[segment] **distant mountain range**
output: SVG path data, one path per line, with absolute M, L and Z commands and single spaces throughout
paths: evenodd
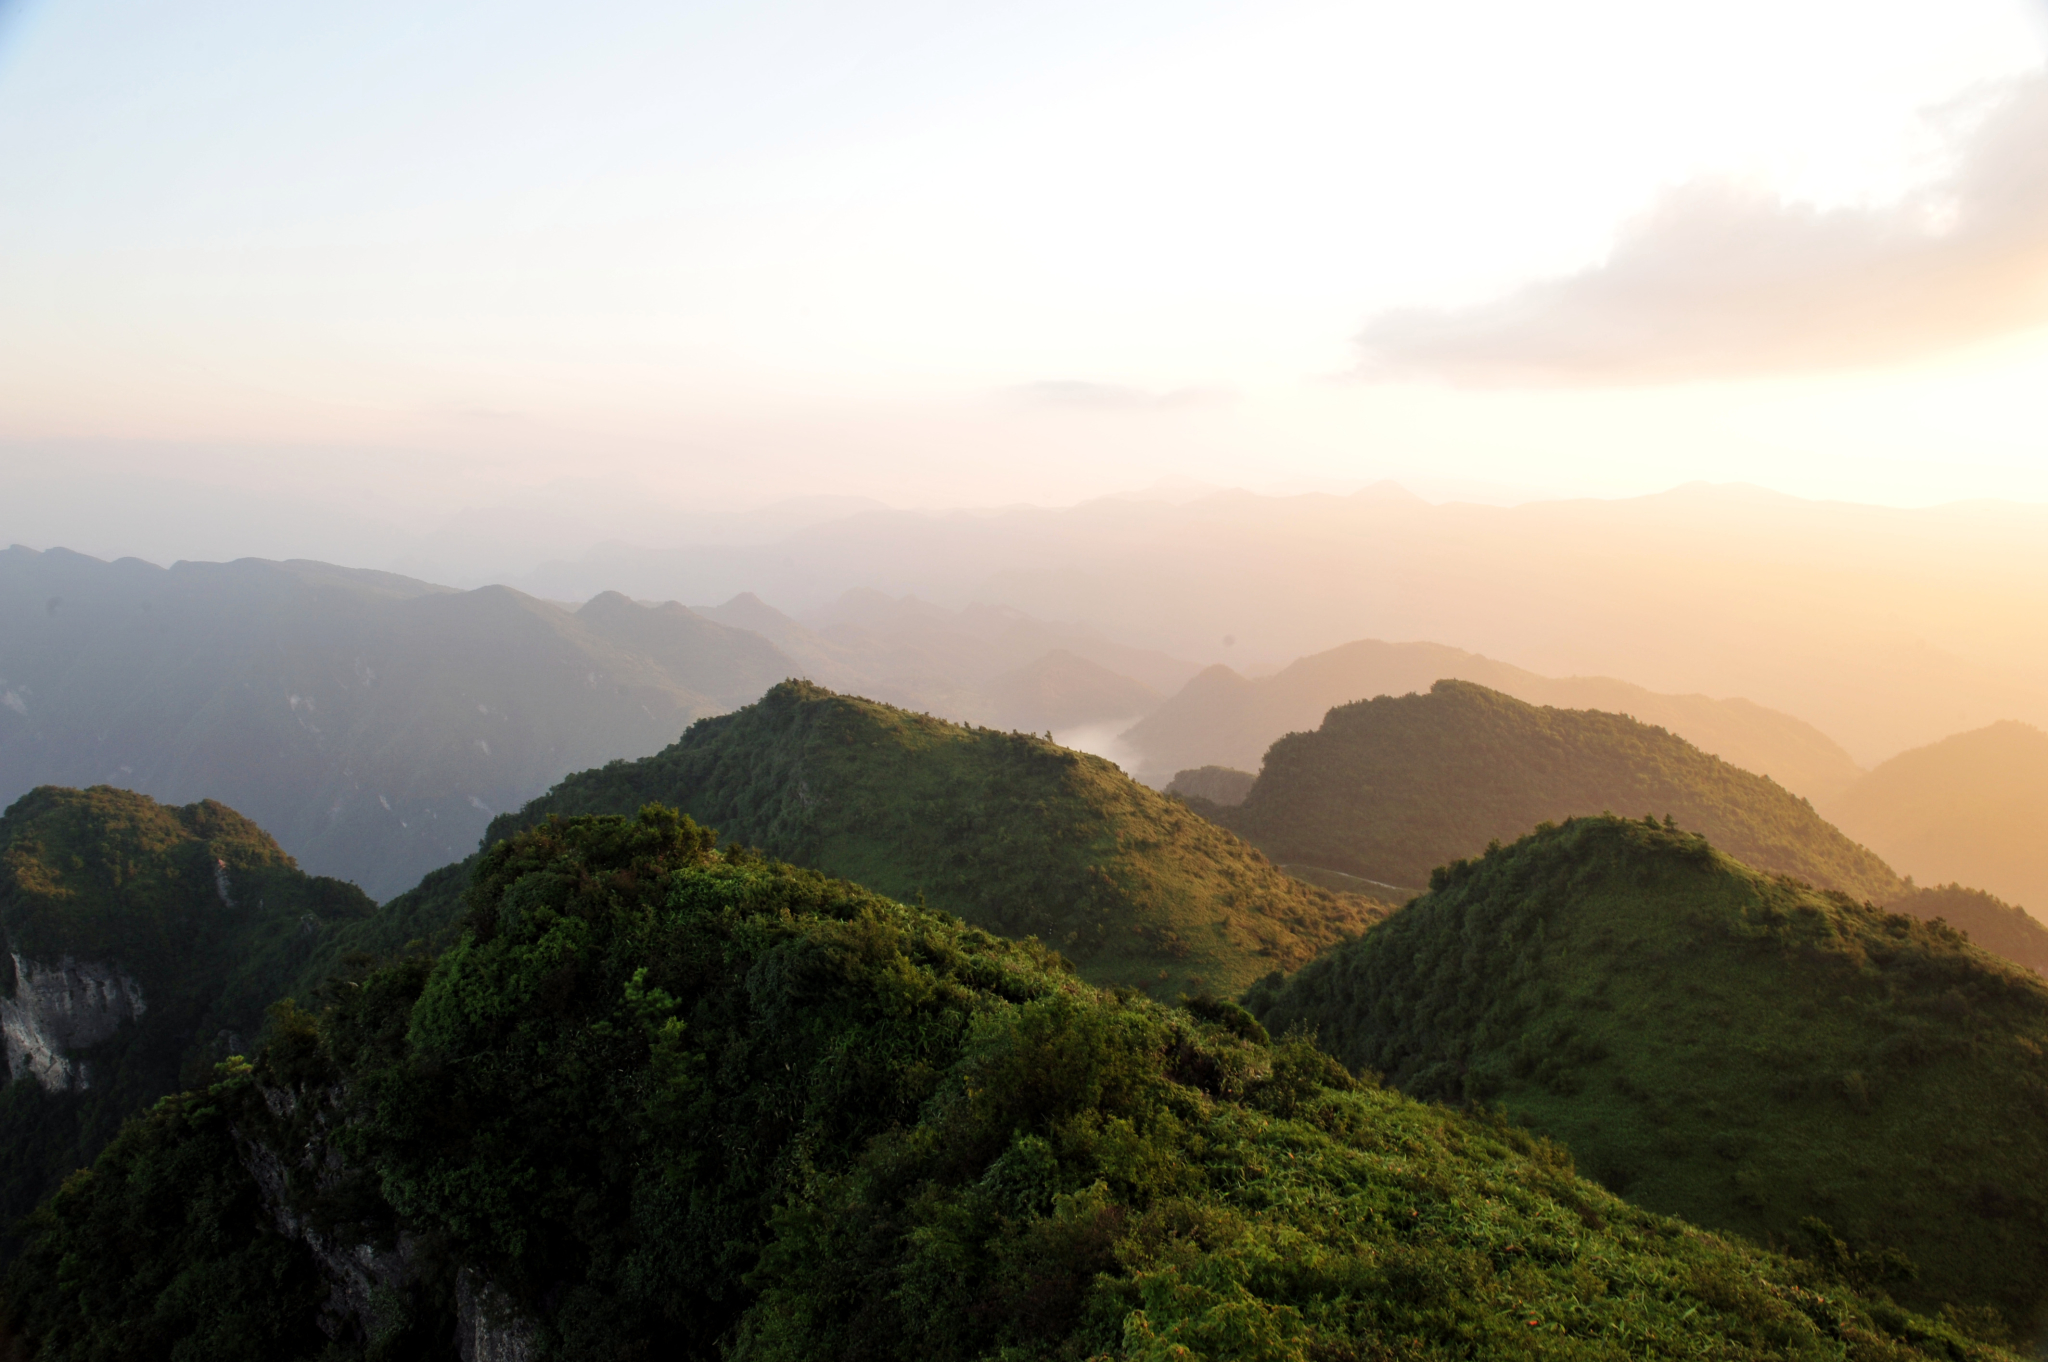
M 1034 732 L 1136 718 L 1149 712 L 1199 670 L 1197 665 L 1159 652 L 1123 646 L 1086 627 L 1048 623 L 1000 606 L 974 605 L 955 611 L 909 596 L 893 598 L 874 590 L 854 589 L 798 620 L 773 608 L 751 593 L 743 593 L 716 607 L 696 607 L 703 617 L 759 633 L 804 667 L 804 675 L 822 684 L 963 722 Z
M 1232 767 L 1256 774 L 1270 744 L 1287 733 L 1315 729 L 1332 707 L 1384 695 L 1426 691 L 1438 678 L 1469 680 L 1536 705 L 1618 712 L 1670 731 L 1738 768 L 1770 777 L 1794 792 L 1818 801 L 1839 794 L 1864 774 L 1841 747 L 1812 725 L 1746 700 L 1663 694 L 1607 677 L 1549 678 L 1482 656 L 1437 644 L 1361 640 L 1296 661 L 1272 675 L 1249 679 L 1220 664 L 1205 670 L 1121 737 L 1139 759 L 1136 775 L 1160 786 L 1180 770 L 1211 765 Z
M 170 802 L 216 798 L 254 817 L 312 872 L 352 879 L 379 899 L 401 891 L 430 869 L 468 855 L 490 817 L 529 798 L 568 771 L 656 750 L 696 718 L 743 704 L 797 668 L 767 640 L 672 607 L 647 609 L 610 594 L 573 612 L 500 586 L 462 593 L 386 574 L 301 562 L 182 563 L 170 568 L 13 548 L 0 555 L 0 799 L 40 784 L 124 786 Z
M 696 719 L 747 704 L 786 677 L 810 676 L 959 720 L 1035 732 L 1137 717 L 1196 670 L 1194 665 L 988 606 L 960 612 L 858 591 L 803 624 L 746 595 L 701 612 L 604 592 L 573 609 L 500 586 L 463 592 L 388 574 L 302 561 L 152 564 L 15 548 L 0 552 L 0 804 L 38 785 L 118 785 L 173 802 L 218 798 L 255 818 L 310 870 L 353 880 L 382 900 L 470 853 L 491 817 L 530 799 L 569 772 L 660 750 Z
M 2048 734 L 2029 724 L 2007 720 L 1907 752 L 1887 761 L 1822 806 L 1841 827 L 1882 854 L 1896 867 L 1928 885 L 1958 881 L 1985 889 L 2043 915 L 2048 913 Z
M 1069 507 L 936 512 L 870 511 L 811 525 L 772 544 L 609 548 L 510 579 L 540 595 L 578 599 L 607 588 L 650 599 L 718 600 L 751 589 L 801 615 L 857 584 L 954 606 L 996 601 L 1039 618 L 1077 621 L 1120 641 L 1204 663 L 1279 664 L 1359 638 L 1434 639 L 1550 676 L 1622 676 L 1659 693 L 1741 696 L 1819 726 L 1860 765 L 2005 717 L 2048 725 L 2048 632 L 2021 623 L 2048 617 L 2048 507 L 1974 502 L 1914 510 L 1804 500 L 1745 486 L 1695 484 L 1633 499 L 1539 501 L 1511 507 L 1426 502 L 1388 483 L 1347 495 L 1264 496 L 1240 490 L 1171 498 L 1107 498 Z

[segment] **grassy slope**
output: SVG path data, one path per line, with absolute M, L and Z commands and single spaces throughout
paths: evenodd
M 1906 1298 L 1995 1306 L 2016 1324 L 2037 1329 L 2048 1301 L 2048 1210 L 2038 1186 L 2048 1163 L 2048 985 L 1968 944 L 1954 932 L 1751 871 L 1688 833 L 1611 818 L 1579 819 L 1439 872 L 1435 888 L 1359 940 L 1315 961 L 1275 995 L 1264 985 L 1250 1002 L 1271 1028 L 1314 1027 L 1329 1051 L 1419 1096 L 1497 1102 L 1569 1145 L 1582 1165 L 1641 1205 L 1760 1238 L 1799 1236 L 1801 1220 L 1817 1216 L 1859 1251 L 1903 1250 L 1921 1269 Z
M 1881 902 L 1903 887 L 1883 861 L 1823 821 L 1806 802 L 1766 779 L 1737 769 L 1663 730 L 1604 712 L 1538 708 L 1471 683 L 1441 680 L 1426 694 L 1375 699 L 1332 709 L 1316 732 L 1289 734 L 1270 749 L 1262 773 L 1242 805 L 1217 814 L 1280 861 L 1320 865 L 1392 884 L 1421 885 L 1436 865 L 1481 851 L 1491 840 L 1516 838 L 1541 821 L 1604 812 L 1669 814 L 1746 863 Z
M 41 788 L 17 800 L 0 819 L 0 935 L 8 952 L 48 965 L 67 955 L 81 961 L 111 961 L 141 984 L 146 1010 L 139 1020 L 91 1054 L 92 1086 L 82 1093 L 49 1094 L 28 1078 L 0 1088 L 0 1225 L 10 1225 L 64 1175 L 88 1162 L 127 1116 L 206 1073 L 229 1052 L 254 1046 L 268 1005 L 306 973 L 330 964 L 346 932 L 366 926 L 376 906 L 350 883 L 304 876 L 262 829 L 216 802 L 170 807 L 122 790 Z M 221 900 L 216 871 L 223 860 L 230 903 Z
M 803 871 L 705 849 L 692 828 L 649 814 L 548 825 L 486 854 L 468 937 L 431 967 L 401 963 L 364 978 L 320 1019 L 296 1017 L 256 1064 L 153 1111 L 37 1216 L 33 1243 L 4 1282 L 4 1327 L 48 1361 L 163 1354 L 179 1338 L 217 1362 L 365 1356 L 349 1339 L 327 1346 L 310 1323 L 321 1294 L 303 1250 L 266 1232 L 234 1136 L 309 1159 L 293 1179 L 295 1207 L 337 1240 L 404 1233 L 423 1270 L 409 1291 L 380 1302 L 393 1327 L 381 1355 L 449 1358 L 454 1269 L 476 1268 L 534 1316 L 550 1357 L 809 1358 L 1324 1362 L 1363 1358 L 1991 1359 L 2008 1356 L 1839 1281 L 1835 1264 L 1764 1254 L 1632 1207 L 1574 1176 L 1559 1152 L 1518 1130 L 1360 1084 L 1302 1042 L 1271 1045 L 1241 1014 L 1216 1006 L 1208 1022 L 1133 994 L 1089 990 L 1037 950 Z
M 551 813 L 630 812 L 649 800 L 670 803 L 726 836 L 908 901 L 921 900 L 1005 936 L 1034 935 L 1074 959 L 1091 981 L 1142 986 L 1171 998 L 1181 991 L 1234 991 L 1277 966 L 1289 968 L 1374 921 L 1388 906 L 1361 896 L 1330 893 L 1284 875 L 1252 847 L 1096 758 L 1026 735 L 969 728 L 799 683 L 785 683 L 745 710 L 695 724 L 680 741 L 654 757 L 574 775 L 518 813 L 493 822 L 490 840 Z

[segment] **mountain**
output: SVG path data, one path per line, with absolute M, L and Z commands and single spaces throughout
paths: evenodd
M 1642 1211 L 1575 1177 L 1561 1151 L 1504 1121 L 1417 1102 L 1353 1077 L 1298 1037 L 1277 1044 L 1229 1003 L 1173 1010 L 1133 992 L 1085 988 L 1046 952 L 806 871 L 728 850 L 670 811 L 549 823 L 492 848 L 479 866 L 464 940 L 432 962 L 410 960 L 358 975 L 320 1017 L 286 1010 L 262 1055 L 145 1114 L 30 1221 L 28 1245 L 0 1285 L 5 1334 L 37 1359 L 194 1356 L 224 1362 L 381 1357 L 779 1359 L 1249 1359 L 1632 1357 L 1995 1361 L 2016 1356 L 1965 1335 L 1979 1315 L 1917 1316 L 1873 1289 L 1868 1264 L 1816 1238 L 1804 1257 L 1779 1256 Z
M 1033 662 L 994 678 L 982 689 L 994 712 L 1019 720 L 1016 726 L 1028 731 L 1058 730 L 1145 713 L 1158 705 L 1163 697 L 1147 686 L 1064 649 L 1055 649 Z
M 247 819 L 212 801 L 174 808 L 126 791 L 99 786 L 85 791 L 44 787 L 16 800 L 0 819 L 0 945 L 7 958 L 0 1016 L 8 1073 L 0 1098 L 0 1227 L 11 1226 L 66 1175 L 90 1161 L 129 1114 L 210 1073 L 214 1062 L 253 1047 L 267 1007 L 309 969 L 337 957 L 350 932 L 371 918 L 376 906 L 351 884 L 302 874 L 274 841 Z
M 2048 983 L 1967 943 L 1959 934 L 1749 869 L 1688 831 L 1599 816 L 1574 820 L 1440 870 L 1428 895 L 1249 1002 L 1271 1031 L 1309 1027 L 1332 1054 L 1418 1097 L 1497 1104 L 1568 1146 L 1581 1166 L 1639 1205 L 1769 1243 L 1817 1239 L 1880 1278 L 1901 1301 L 1995 1308 L 2021 1338 L 2048 1325 L 2048 1208 L 2039 1179 L 2048 1162 Z
M 111 564 L 60 550 L 37 553 L 16 547 L 0 554 L 0 796 L 11 800 L 38 784 L 123 786 L 175 803 L 214 798 L 246 812 L 310 870 L 351 879 L 383 898 L 471 850 L 493 813 L 517 806 L 571 770 L 658 750 L 694 718 L 748 702 L 798 668 L 764 639 L 667 606 L 648 610 L 609 593 L 573 612 L 502 587 L 460 592 L 385 574 L 300 562 L 181 563 L 165 570 L 129 558 Z
M 2025 624 L 2048 616 L 2048 506 L 1982 502 L 1913 509 L 1805 500 L 1744 486 L 1694 484 L 1636 498 L 1534 501 L 1512 506 L 1428 502 L 1372 487 L 1351 495 L 1268 496 L 1235 489 L 1189 499 L 1103 499 L 1069 507 L 939 512 L 873 512 L 811 526 L 772 545 L 691 547 L 559 564 L 520 583 L 540 595 L 578 598 L 608 586 L 642 598 L 710 600 L 751 589 L 800 614 L 858 584 L 955 608 L 981 601 L 1087 627 L 1128 644 L 1245 672 L 1366 638 L 1436 640 L 1551 676 L 1621 676 L 1659 693 L 1739 696 L 1821 727 L 1861 766 L 2001 717 L 2048 725 L 2048 632 Z M 1222 759 L 1205 755 L 1165 765 L 1162 772 Z
M 1296 661 L 1272 675 L 1251 680 L 1221 665 L 1209 667 L 1122 736 L 1125 744 L 1141 756 L 1136 775 L 1156 785 L 1180 769 L 1214 764 L 1256 771 L 1268 747 L 1285 734 L 1315 728 L 1329 709 L 1353 701 L 1426 690 L 1436 679 L 1469 680 L 1533 704 L 1624 713 L 1668 730 L 1739 768 L 1770 776 L 1794 792 L 1818 801 L 1837 795 L 1864 774 L 1835 742 L 1809 724 L 1745 700 L 1657 694 L 1637 685 L 1602 677 L 1547 678 L 1470 652 L 1431 643 L 1390 643 L 1361 640 Z
M 988 604 L 955 611 L 912 596 L 894 598 L 872 589 L 853 589 L 797 620 L 767 605 L 751 593 L 742 593 L 721 606 L 697 608 L 705 617 L 756 631 L 803 664 L 806 680 L 965 723 L 1031 731 L 1127 722 L 1151 710 L 1199 669 L 1195 665 L 1157 652 L 1121 646 L 1091 629 L 1036 620 L 1017 611 Z
M 1224 806 L 1240 805 L 1257 779 L 1252 772 L 1216 765 L 1206 765 L 1201 767 L 1179 770 L 1166 787 L 1166 793 L 1189 799 L 1197 799 Z
M 1536 707 L 1467 681 L 1437 681 L 1427 694 L 1386 697 L 1335 707 L 1315 732 L 1291 734 L 1272 745 L 1258 779 L 1240 807 L 1211 811 L 1280 862 L 1302 862 L 1397 885 L 1422 885 L 1436 866 L 1521 835 L 1540 822 L 1606 811 L 1673 816 L 1747 864 L 1881 901 L 1903 888 L 1884 862 L 1822 820 L 1809 804 L 1772 782 L 1708 755 L 1667 731 L 1613 713 Z
M 1291 967 L 1375 921 L 1389 906 L 1366 897 L 1328 892 L 1283 874 L 1250 845 L 1096 758 L 1027 734 L 971 728 L 793 681 L 777 686 L 753 706 L 693 725 L 679 741 L 652 757 L 579 773 L 489 828 L 486 845 L 553 814 L 626 813 L 652 801 L 674 806 L 723 835 L 906 901 L 924 902 L 1006 936 L 1034 935 L 1072 959 L 1091 982 L 1141 987 L 1162 995 L 1239 989 L 1276 966 Z
M 2048 732 L 2018 721 L 2004 721 L 1901 754 L 1877 767 L 1825 807 L 1837 823 L 1902 870 L 1925 882 L 1959 881 L 1980 887 L 2041 914 L 2048 914 L 2048 778 Z

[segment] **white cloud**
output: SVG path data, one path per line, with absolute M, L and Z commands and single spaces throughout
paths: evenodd
M 1606 261 L 1579 274 L 1538 282 L 1476 307 L 1444 310 L 1404 309 L 1379 314 L 1357 338 L 1369 377 L 1435 376 L 1472 386 L 1636 384 L 1842 369 L 1908 361 L 2048 322 L 2048 77 L 2038 76 L 2012 84 L 1956 142 L 1953 167 L 1938 181 L 1885 207 L 1814 208 L 1724 181 L 1696 180 L 1668 191 L 1622 231 Z

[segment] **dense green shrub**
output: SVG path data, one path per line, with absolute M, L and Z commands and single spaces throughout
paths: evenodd
M 964 726 L 789 681 L 739 712 L 695 723 L 679 741 L 655 756 L 574 775 L 521 811 L 493 821 L 486 844 L 549 814 L 630 813 L 650 800 L 670 804 L 727 835 L 793 862 L 849 878 L 901 901 L 929 904 L 1006 937 L 1035 936 L 1076 962 L 1091 983 L 1141 987 L 1162 998 L 1199 991 L 1234 992 L 1275 967 L 1290 968 L 1382 917 L 1391 905 L 1359 894 L 1328 892 L 1282 873 L 1254 848 L 1184 806 L 1128 778 L 1110 763 L 1037 737 Z
M 691 822 L 653 807 L 636 816 L 551 820 L 492 848 L 475 878 L 463 939 L 435 961 L 416 956 L 339 980 L 319 1015 L 285 1008 L 255 1069 L 159 1107 L 49 1206 L 4 1285 L 7 1325 L 43 1359 L 168 1357 L 145 1320 L 225 1320 L 281 1358 L 315 1356 L 304 1251 L 286 1252 L 248 1207 L 252 1186 L 236 1151 L 272 1151 L 289 1170 L 284 1211 L 334 1242 L 410 1253 L 415 1276 L 382 1306 L 378 1338 L 334 1343 L 326 1356 L 449 1356 L 454 1285 L 466 1268 L 502 1288 L 549 1358 L 1274 1359 L 1425 1357 L 1987 1358 L 2005 1355 L 1847 1285 L 1831 1263 L 1766 1254 L 1638 1209 L 1577 1178 L 1561 1150 L 1487 1114 L 1465 1116 L 1359 1081 L 1300 1037 L 1269 1045 L 1221 1004 L 1197 1013 L 1085 985 L 1050 952 L 744 852 L 721 851 Z M 205 1232 L 133 1235 L 120 1261 L 78 1272 L 143 1187 L 169 1191 L 148 1223 Z M 241 1310 L 251 1283 L 275 1283 L 269 1312 Z

